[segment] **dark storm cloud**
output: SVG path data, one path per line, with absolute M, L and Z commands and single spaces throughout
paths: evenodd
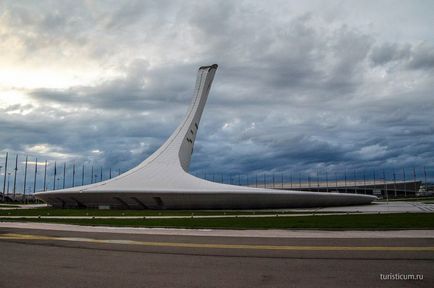
M 371 54 L 370 58 L 372 62 L 376 65 L 385 65 L 391 63 L 396 65 L 400 65 L 400 69 L 411 69 L 416 70 L 420 69 L 425 70 L 429 70 L 434 68 L 434 47 L 424 44 L 415 45 L 403 44 L 402 45 L 395 43 L 393 44 L 389 43 L 385 43 L 380 46 L 374 48 Z
M 422 45 L 415 48 L 415 49 L 411 59 L 409 63 L 409 67 L 413 69 L 433 69 L 434 67 L 434 47 L 430 46 L 430 47 L 425 46 L 427 45 Z
M 122 113 L 115 113 L 111 114 L 97 113 L 90 115 L 86 115 L 57 111 L 48 107 L 40 107 L 27 114 L 26 121 L 20 121 L 21 115 L 4 118 L 0 121 L 1 125 L 2 137 L 7 145 L 4 150 L 11 152 L 17 151 L 22 157 L 27 153 L 33 158 L 37 156 L 41 159 L 64 161 L 80 163 L 92 164 L 96 166 L 119 168 L 125 171 L 126 167 L 130 167 L 138 163 L 156 149 L 162 142 L 164 137 L 173 129 L 172 125 L 162 122 L 156 122 L 146 117 L 123 117 Z M 47 150 L 39 151 L 32 148 L 43 145 L 47 146 Z
M 360 28 L 357 23 L 338 21 L 344 14 L 335 10 L 333 20 L 324 20 L 318 12 L 292 10 L 284 5 L 267 5 L 228 1 L 219 2 L 209 1 L 191 2 L 130 1 L 111 5 L 89 2 L 72 5 L 56 2 L 54 10 L 38 9 L 33 13 L 27 5 L 11 4 L 7 8 L 18 15 L 10 24 L 22 36 L 29 51 L 59 43 L 54 56 L 68 48 L 75 57 L 80 54 L 116 71 L 114 76 L 85 85 L 76 85 L 61 89 L 42 87 L 27 91 L 34 104 L 6 107 L 0 117 L 1 137 L 4 141 L 3 150 L 32 153 L 31 147 L 41 144 L 51 145 L 51 150 L 63 153 L 68 157 L 126 170 L 141 161 L 158 147 L 182 119 L 191 99 L 197 66 L 218 62 L 219 66 L 200 127 L 191 168 L 192 172 L 249 173 L 303 171 L 314 173 L 315 169 L 362 169 L 423 166 L 429 164 L 433 157 L 434 129 L 431 119 L 434 106 L 432 87 L 434 79 L 434 47 L 428 42 L 393 41 L 381 39 L 376 33 Z
M 374 48 L 371 55 L 371 59 L 373 63 L 377 65 L 382 65 L 394 61 L 405 60 L 410 58 L 411 47 L 409 45 L 405 45 L 401 46 L 396 43 L 392 44 L 393 43 L 385 43 L 380 46 Z

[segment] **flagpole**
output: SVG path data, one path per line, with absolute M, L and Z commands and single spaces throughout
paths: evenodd
M 26 185 L 27 175 L 28 159 L 28 155 L 26 155 L 25 166 L 24 182 L 23 193 L 23 198 L 22 200 L 26 199 L 25 198 L 26 192 Z
M 57 167 L 56 162 L 55 160 L 54 166 L 53 181 L 54 179 L 53 186 L 53 190 L 56 190 L 56 183 Z
M 6 181 L 7 170 L 8 158 L 8 152 L 6 152 L 5 164 L 4 169 L 5 167 L 4 178 L 3 189 L 2 196 L 2 200 L 5 201 L 5 197 Z
M 64 167 L 63 172 L 63 189 L 65 189 L 65 184 L 66 170 L 66 162 L 64 162 L 64 166 L 63 169 Z
M 75 162 L 73 165 L 73 172 L 72 183 L 72 187 L 75 187 Z
M 46 191 L 46 183 L 47 169 L 47 160 L 45 160 L 45 164 L 44 175 L 44 185 L 43 189 L 44 187 L 43 191 Z
M 18 162 L 18 154 L 16 154 L 16 159 L 14 177 L 13 195 L 13 199 L 15 202 L 16 198 L 16 181 L 18 166 L 17 168 Z
M 36 159 L 34 173 L 34 177 L 33 190 L 33 194 L 35 194 L 36 186 L 37 175 L 37 171 L 38 161 L 36 157 Z

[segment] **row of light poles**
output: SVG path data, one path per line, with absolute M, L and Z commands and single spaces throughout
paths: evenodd
M 1 194 L 1 200 L 5 201 L 7 196 L 8 198 L 11 193 L 10 192 L 11 181 L 10 177 L 13 172 L 13 180 L 12 199 L 16 201 L 17 185 L 18 157 L 18 153 L 15 158 L 15 168 L 12 170 L 8 170 L 8 162 L 9 154 L 7 151 L 4 166 L 0 166 L 0 176 L 3 168 L 4 168 L 3 187 Z M 57 161 L 54 162 L 52 189 L 54 190 L 62 188 L 62 189 L 66 188 L 67 168 L 66 162 L 63 163 L 63 174 L 58 172 Z M 72 167 L 72 179 L 71 186 L 74 187 L 78 184 L 83 186 L 85 183 L 85 165 L 83 164 L 81 168 L 81 183 L 77 183 L 76 178 L 77 171 L 75 162 Z M 28 179 L 27 175 L 28 171 L 29 157 L 26 156 L 24 164 L 24 169 L 23 194 L 23 200 L 26 196 L 26 192 L 29 192 Z M 98 174 L 94 169 L 92 165 L 90 177 L 90 183 L 95 183 L 103 180 L 103 168 L 101 167 Z M 33 191 L 35 194 L 37 187 L 38 166 L 41 166 L 36 156 L 34 164 Z M 44 166 L 42 191 L 48 191 L 47 174 L 48 161 L 45 160 Z M 120 175 L 121 172 L 119 168 L 116 173 L 114 173 L 110 167 L 108 176 L 110 180 L 114 175 L 114 174 Z M 62 184 L 60 187 L 56 185 L 62 180 Z
M 396 184 L 399 180 L 395 169 L 393 169 L 391 177 L 386 174 L 386 169 L 374 169 L 368 180 L 366 171 L 363 171 L 362 179 L 356 177 L 361 174 L 354 170 L 353 177 L 347 177 L 352 174 L 349 174 L 346 169 L 344 173 L 340 178 L 338 173 L 334 171 L 334 178 L 330 179 L 329 171 L 325 169 L 325 178 L 321 177 L 318 168 L 316 174 L 316 180 L 310 175 L 303 177 L 301 173 L 298 173 L 295 178 L 292 172 L 284 181 L 284 173 L 274 174 L 257 174 L 252 177 L 247 174 L 225 175 L 218 173 L 202 173 L 202 178 L 216 182 L 250 186 L 270 188 L 284 188 L 283 184 L 290 185 L 285 188 L 315 188 L 319 190 L 325 187 L 327 191 L 333 188 L 334 183 L 336 187 L 343 186 L 349 189 L 350 188 L 357 185 L 367 186 L 366 185 L 386 184 L 392 182 Z M 416 190 L 416 185 L 417 177 L 416 170 L 414 167 L 411 172 L 412 175 L 406 175 L 406 170 L 402 168 L 401 180 L 406 186 L 405 182 L 413 180 L 415 187 L 410 187 Z M 427 183 L 428 174 L 425 166 L 423 170 L 424 183 Z M 246 181 L 241 181 L 243 177 Z M 254 181 L 250 181 L 253 177 Z M 343 185 L 339 185 L 340 181 Z M 297 177 L 298 179 L 298 186 L 297 183 Z

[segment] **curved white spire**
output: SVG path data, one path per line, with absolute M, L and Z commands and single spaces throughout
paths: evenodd
M 216 64 L 209 66 L 204 66 L 200 67 L 197 76 L 193 99 L 190 105 L 184 120 L 169 138 L 160 148 L 138 166 L 142 167 L 150 165 L 167 164 L 180 164 L 184 171 L 188 172 L 194 145 L 202 113 L 206 103 L 212 82 L 218 65 Z
M 217 63 L 210 66 L 203 66 L 199 68 L 192 100 L 184 119 L 162 146 L 137 166 L 121 175 L 112 179 L 84 187 L 83 190 L 88 190 L 89 188 L 102 187 L 106 189 L 113 185 L 118 189 L 120 183 L 127 182 L 130 189 L 138 182 L 138 186 L 157 187 L 161 188 L 165 187 L 168 183 L 173 182 L 171 186 L 179 186 L 184 178 L 182 177 L 188 172 L 195 141 L 202 113 L 205 106 L 214 76 L 218 67 Z M 172 180 L 168 182 L 168 177 Z

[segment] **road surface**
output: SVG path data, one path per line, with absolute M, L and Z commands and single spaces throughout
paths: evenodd
M 0 287 L 183 287 L 434 287 L 434 238 L 407 237 L 391 238 L 384 237 L 362 238 L 360 233 L 356 236 L 360 238 L 343 237 L 334 238 L 302 237 L 262 237 L 166 235 L 89 232 L 14 228 L 0 227 Z M 424 280 L 389 280 L 393 278 L 422 277 Z

